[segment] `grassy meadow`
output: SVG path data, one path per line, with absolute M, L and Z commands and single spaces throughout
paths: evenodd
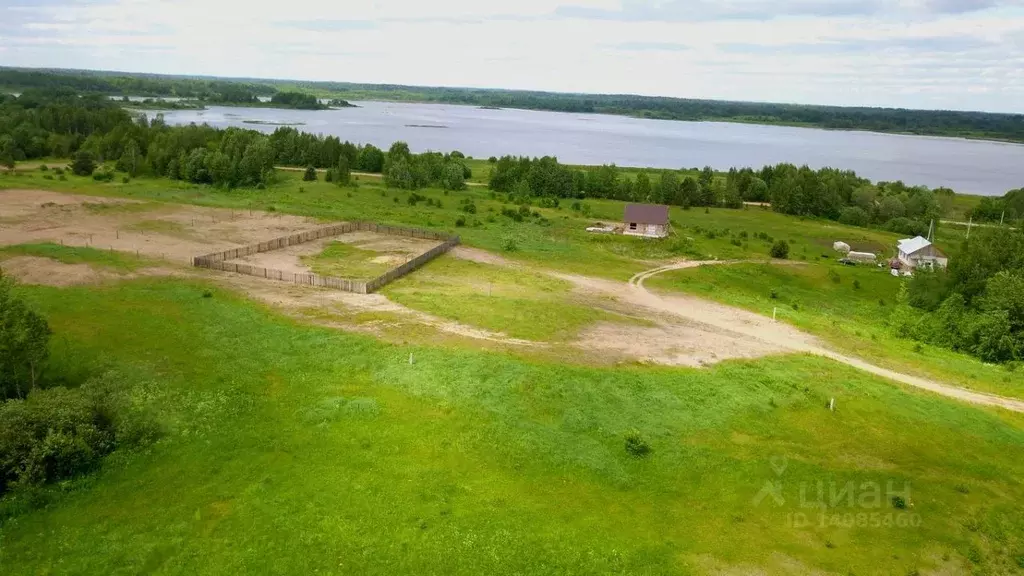
M 27 287 L 20 290 L 52 323 L 58 362 L 90 357 L 94 370 L 114 368 L 144 381 L 141 394 L 160 409 L 164 438 L 141 453 L 117 453 L 93 476 L 55 486 L 36 498 L 36 510 L 19 500 L 5 502 L 0 559 L 5 574 L 238 573 L 480 574 L 485 573 L 703 573 L 760 568 L 770 573 L 908 573 L 1012 572 L 1024 558 L 1024 530 L 1018 504 L 1024 497 L 1024 463 L 1016 456 L 1024 439 L 1021 416 L 971 407 L 896 386 L 821 359 L 795 356 L 751 362 L 729 362 L 708 370 L 647 368 L 598 369 L 519 360 L 506 355 L 468 350 L 387 345 L 370 338 L 302 325 L 210 285 L 162 279 L 68 289 Z M 626 453 L 623 437 L 634 429 L 653 449 L 644 459 Z M 906 508 L 893 508 L 891 490 L 905 498 Z M 835 413 L 824 407 L 830 398 L 838 399 Z M 776 496 L 759 496 L 773 482 Z
M 550 354 L 527 354 L 441 339 L 388 342 L 291 318 L 210 281 L 164 277 L 64 288 L 20 285 L 16 290 L 51 323 L 51 375 L 70 386 L 109 369 L 140 383 L 136 395 L 157 414 L 163 437 L 143 450 L 113 453 L 94 474 L 0 500 L 0 574 L 897 574 L 1024 574 L 1024 415 L 965 404 L 896 384 L 819 357 L 786 355 L 692 369 L 628 364 L 605 368 Z M 877 268 L 839 266 L 830 248 L 835 239 L 888 256 L 895 234 L 785 216 L 762 208 L 671 210 L 674 237 L 661 242 L 584 232 L 587 225 L 621 221 L 622 202 L 587 200 L 584 214 L 564 203 L 516 224 L 500 214 L 507 205 L 480 186 L 459 192 L 421 191 L 434 205 L 409 204 L 409 193 L 382 188 L 378 179 L 360 176 L 354 189 L 301 181 L 299 174 L 285 173 L 268 190 L 224 190 L 161 179 L 106 183 L 70 176 L 62 182 L 27 169 L 0 176 L 0 189 L 41 188 L 92 195 L 296 214 L 328 221 L 361 219 L 451 231 L 471 247 L 490 251 L 516 263 L 515 268 L 442 257 L 383 289 L 384 296 L 409 308 L 517 338 L 563 343 L 596 321 L 639 322 L 595 308 L 545 269 L 620 280 L 678 258 L 756 261 L 664 273 L 645 283 L 653 291 L 684 291 L 781 318 L 821 337 L 833 347 L 888 367 L 1021 399 L 1021 374 L 890 336 L 884 323 L 902 282 Z M 149 265 L 144 259 L 109 251 L 35 244 L 1 248 L 0 259 L 26 254 L 128 272 Z M 306 260 L 314 269 L 373 264 L 368 249 L 334 244 Z M 765 265 L 771 242 L 788 240 L 793 266 Z M 957 238 L 940 226 L 939 245 L 952 249 Z M 628 450 L 638 442 L 651 450 L 645 456 Z

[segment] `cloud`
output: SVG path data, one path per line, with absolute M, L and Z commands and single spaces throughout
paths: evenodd
M 1002 2 L 999 0 L 926 0 L 926 6 L 931 12 L 942 14 L 961 14 L 990 9 L 1010 2 Z
M 668 42 L 646 42 L 639 41 L 635 42 L 624 42 L 616 44 L 611 44 L 607 47 L 617 50 L 638 52 L 643 51 L 680 51 L 691 50 L 690 46 L 683 44 Z
M 594 92 L 852 105 L 948 107 L 1024 111 L 1024 11 L 1019 0 L 690 0 L 519 0 L 513 4 L 460 0 L 353 0 L 349 2 L 244 0 L 105 0 L 94 2 L 68 0 L 0 0 L 0 49 L 3 65 L 107 69 L 158 73 Z
M 301 20 L 299 21 L 288 21 L 276 23 L 278 27 L 285 28 L 324 32 L 332 32 L 350 30 L 371 30 L 377 28 L 376 22 L 365 20 Z
M 880 0 L 719 0 L 676 0 L 660 3 L 627 0 L 617 9 L 595 8 L 573 5 L 559 6 L 555 14 L 568 18 L 573 18 L 630 21 L 675 21 L 748 20 L 765 21 L 780 17 L 840 17 L 872 15 L 878 13 L 883 6 Z

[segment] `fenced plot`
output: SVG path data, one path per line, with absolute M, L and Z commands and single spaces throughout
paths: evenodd
M 459 244 L 460 240 L 458 236 L 428 230 L 382 225 L 371 222 L 356 222 L 332 225 L 249 245 L 195 257 L 191 260 L 193 266 L 232 272 L 298 284 L 331 288 L 363 294 L 372 293 L 393 281 L 413 271 Z M 375 278 L 367 280 L 355 280 L 308 273 L 288 272 L 231 261 L 245 256 L 277 250 L 291 246 L 358 231 L 362 231 L 421 239 L 442 241 L 442 243 Z

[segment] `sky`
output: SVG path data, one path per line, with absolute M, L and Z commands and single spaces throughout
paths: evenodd
M 994 111 L 1024 113 L 1024 0 L 518 0 L 496 3 L 485 0 L 274 0 L 0 0 L 0 66 L 77 68 L 175 74 L 546 90 L 564 92 L 621 93 L 732 100 Z

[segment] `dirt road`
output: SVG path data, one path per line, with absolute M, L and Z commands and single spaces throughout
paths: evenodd
M 817 339 L 783 323 L 778 323 L 759 315 L 695 298 L 657 295 L 647 290 L 643 284 L 646 279 L 665 272 L 705 265 L 722 265 L 736 262 L 695 262 L 691 261 L 664 266 L 640 273 L 631 278 L 625 291 L 616 291 L 637 304 L 744 334 L 754 339 L 793 351 L 815 354 L 882 377 L 949 397 L 972 403 L 999 407 L 1018 412 L 1024 412 L 1024 401 L 964 389 L 879 367 L 859 359 L 840 354 L 828 349 Z

